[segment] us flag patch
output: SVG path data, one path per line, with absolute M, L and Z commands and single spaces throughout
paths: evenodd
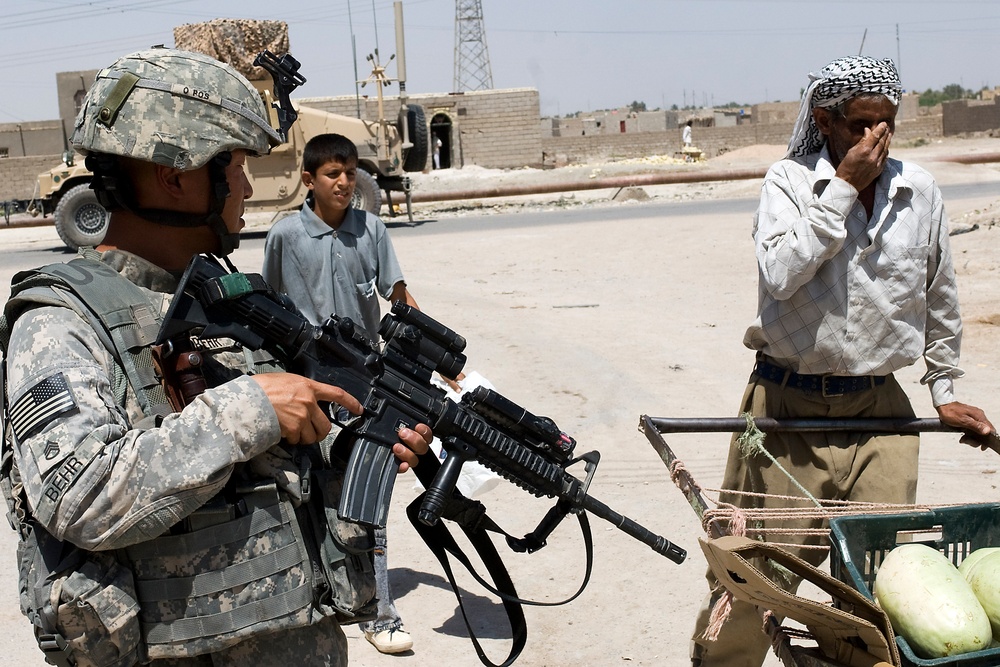
M 17 439 L 22 442 L 48 423 L 55 417 L 75 409 L 77 405 L 62 372 L 41 381 L 10 407 L 10 423 Z

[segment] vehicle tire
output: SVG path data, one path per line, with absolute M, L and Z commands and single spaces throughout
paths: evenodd
M 412 104 L 408 104 L 407 118 L 409 138 L 413 145 L 408 151 L 404 159 L 403 168 L 405 172 L 417 172 L 422 171 L 426 168 L 430 145 L 425 112 L 423 106 Z
M 95 246 L 101 243 L 107 230 L 110 215 L 98 201 L 96 196 L 87 182 L 73 187 L 60 198 L 53 213 L 56 230 L 61 239 L 70 249 L 75 250 L 82 246 Z
M 379 215 L 382 205 L 382 195 L 376 179 L 368 172 L 360 168 L 357 171 L 354 195 L 351 202 L 353 207 L 360 210 L 365 210 L 376 215 Z

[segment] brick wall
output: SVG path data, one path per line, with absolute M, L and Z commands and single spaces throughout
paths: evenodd
M 38 174 L 60 164 L 61 158 L 61 154 L 0 159 L 0 200 L 16 199 L 21 200 L 27 200 L 33 197 Z
M 978 132 L 1000 128 L 1000 98 L 996 98 L 991 101 L 966 100 L 952 101 L 943 103 L 943 135 L 948 136 L 970 132 Z
M 943 137 L 943 116 L 939 114 L 919 115 L 911 120 L 897 121 L 894 141 L 912 141 L 920 139 L 933 139 Z
M 632 158 L 648 155 L 672 155 L 682 147 L 681 129 L 662 132 L 582 135 L 543 138 L 544 165 L 554 165 L 599 160 Z M 746 124 L 729 127 L 694 128 L 693 145 L 701 150 L 709 157 L 714 157 L 729 151 L 752 145 L 786 145 L 790 138 L 794 122 L 766 124 Z M 942 136 L 942 116 L 927 116 L 898 122 L 894 141 L 908 141 L 933 138 Z
M 64 147 L 60 124 L 58 120 L 52 121 L 33 121 L 21 123 L 0 123 L 0 156 L 13 157 L 21 157 L 37 155 L 48 155 L 54 153 L 61 153 Z
M 449 147 L 451 166 L 476 165 L 488 168 L 516 168 L 528 165 L 540 165 L 542 158 L 541 135 L 539 128 L 540 108 L 538 90 L 526 88 L 468 92 L 459 94 L 431 94 L 409 95 L 408 102 L 423 106 L 428 124 L 437 116 L 446 119 L 450 125 Z M 300 104 L 333 113 L 354 117 L 358 115 L 358 102 L 354 96 L 343 97 L 305 98 L 297 100 Z M 361 99 L 361 118 L 372 120 L 377 117 L 377 99 Z M 383 105 L 387 117 L 395 118 L 398 108 L 398 97 L 384 97 Z M 449 131 L 446 127 L 439 127 L 437 131 Z
M 595 160 L 622 159 L 652 155 L 672 155 L 682 148 L 682 129 L 674 129 L 661 132 L 649 132 L 583 136 L 551 137 L 543 140 L 545 164 L 552 165 Z M 787 144 L 793 125 L 787 124 L 763 125 L 748 124 L 729 127 L 695 128 L 692 144 L 711 157 L 742 147 L 759 144 Z

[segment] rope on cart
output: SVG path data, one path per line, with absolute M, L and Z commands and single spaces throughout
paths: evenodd
M 824 499 L 817 501 L 813 498 L 703 487 L 698 484 L 681 460 L 676 459 L 667 467 L 672 480 L 682 491 L 698 493 L 706 502 L 700 517 L 704 531 L 709 535 L 729 534 L 763 539 L 767 535 L 780 535 L 829 536 L 829 529 L 798 529 L 765 526 L 765 520 L 772 523 L 810 519 L 828 520 L 833 517 L 860 514 L 887 514 L 918 511 L 930 511 L 948 505 L 879 503 L 868 501 L 859 501 Z M 781 500 L 793 503 L 817 502 L 815 507 L 742 507 L 719 500 L 723 493 L 760 499 Z M 767 541 L 775 545 L 796 548 L 829 549 L 828 545 L 806 545 Z M 747 525 L 754 525 L 749 531 Z
M 758 429 L 751 414 L 747 411 L 740 416 L 746 420 L 746 429 L 737 439 L 737 444 L 743 457 L 762 456 L 783 473 L 803 495 L 793 496 L 708 488 L 699 486 L 678 458 L 668 464 L 672 480 L 682 480 L 697 491 L 706 502 L 701 517 L 703 528 L 708 535 L 728 534 L 738 536 L 746 536 L 788 549 L 815 550 L 830 551 L 829 528 L 790 528 L 776 527 L 771 524 L 787 521 L 818 520 L 829 521 L 831 517 L 855 514 L 882 514 L 906 511 L 930 510 L 935 506 L 818 499 L 801 485 L 763 445 L 765 434 Z M 716 640 L 732 610 L 733 594 L 720 585 L 712 593 L 719 595 L 711 609 L 708 624 L 702 636 L 709 641 Z M 786 501 L 807 505 L 804 507 L 741 507 L 720 500 L 722 493 L 733 496 Z M 799 635 L 799 631 L 769 622 L 765 613 L 764 626 L 775 647 L 790 640 L 789 631 Z M 826 543 L 810 543 L 786 542 L 768 539 L 769 536 L 799 536 Z M 791 574 L 772 562 L 776 575 L 790 580 Z M 705 493 L 714 494 L 714 498 L 707 498 Z
M 800 484 L 792 474 L 788 472 L 772 454 L 765 449 L 763 445 L 765 434 L 759 430 L 754 421 L 753 415 L 749 412 L 744 412 L 740 416 L 745 419 L 747 424 L 745 431 L 737 439 L 737 444 L 744 459 L 748 459 L 754 456 L 762 456 L 766 458 L 791 481 L 802 494 L 816 505 L 820 506 L 820 502 Z
M 935 419 L 857 419 L 849 420 L 815 419 L 808 420 L 761 418 L 756 421 L 744 414 L 739 418 L 657 418 L 641 415 L 639 426 L 666 466 L 673 482 L 681 491 L 701 521 L 707 536 L 716 538 L 726 534 L 747 535 L 763 541 L 766 535 L 805 534 L 810 537 L 829 537 L 829 529 L 798 529 L 766 527 L 765 523 L 807 519 L 824 519 L 853 514 L 883 514 L 934 510 L 955 504 L 930 505 L 894 504 L 822 499 L 818 501 L 808 493 L 789 475 L 790 480 L 803 492 L 803 496 L 786 496 L 701 487 L 663 438 L 663 433 L 743 432 L 737 440 L 779 465 L 762 447 L 764 433 L 783 431 L 849 431 L 907 433 L 957 431 Z M 764 629 L 780 662 L 787 667 L 794 667 L 800 664 L 792 653 L 790 639 L 816 639 L 806 631 L 781 625 L 770 610 L 760 609 Z M 704 637 L 711 640 L 716 637 L 731 609 L 732 595 L 721 586 L 712 592 L 715 601 Z M 722 494 L 732 497 L 741 495 L 787 501 L 800 507 L 741 508 L 721 500 Z M 830 549 L 829 544 L 803 545 L 768 541 L 769 544 L 794 549 Z

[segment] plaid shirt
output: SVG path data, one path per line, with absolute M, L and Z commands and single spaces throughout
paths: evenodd
M 942 197 L 931 175 L 917 166 L 890 159 L 877 182 L 873 214 L 870 222 L 853 186 L 836 177 L 826 146 L 819 153 L 775 163 L 765 178 L 753 229 L 759 272 L 759 316 L 745 334 L 744 344 L 803 374 L 885 375 L 910 365 L 923 355 L 928 369 L 921 382 L 929 384 L 934 406 L 954 401 L 953 379 L 963 375 L 958 365 L 962 328 Z

